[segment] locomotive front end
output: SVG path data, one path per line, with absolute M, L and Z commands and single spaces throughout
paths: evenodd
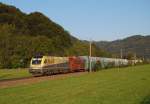
M 42 57 L 34 57 L 31 59 L 29 71 L 32 75 L 37 76 L 43 75 L 42 66 Z

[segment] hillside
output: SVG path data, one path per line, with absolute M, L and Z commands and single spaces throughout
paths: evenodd
M 66 49 L 73 45 L 71 35 L 62 27 L 56 23 L 51 20 L 40 12 L 35 12 L 28 14 L 21 12 L 18 8 L 1 3 L 0 4 L 0 54 L 0 67 L 3 68 L 20 67 L 24 67 L 28 65 L 30 60 L 32 56 L 41 54 L 48 55 L 64 55 Z
M 122 50 L 123 56 L 127 56 L 127 54 L 131 53 L 136 54 L 137 57 L 144 58 L 150 58 L 150 35 L 146 36 L 137 35 L 129 37 L 128 37 L 124 39 L 113 41 L 107 42 L 109 41 L 103 41 L 95 42 L 98 47 L 106 50 L 107 51 L 108 51 L 114 54 L 115 55 L 120 56 L 120 52 L 122 48 Z
M 0 55 L 0 68 L 11 68 L 24 67 L 28 67 L 31 57 L 32 57 L 36 55 L 46 55 L 63 56 L 67 56 L 88 55 L 89 45 L 89 44 L 82 41 L 73 36 L 66 30 L 61 26 L 50 19 L 43 14 L 39 12 L 33 12 L 28 14 L 24 13 L 17 8 L 16 7 L 0 3 Z M 104 55 L 105 52 L 101 50 L 94 45 L 93 46 L 93 56 L 100 56 Z

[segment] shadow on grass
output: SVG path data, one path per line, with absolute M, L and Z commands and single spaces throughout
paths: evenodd
M 146 96 L 143 100 L 143 102 L 142 100 L 140 104 L 150 104 L 150 95 Z

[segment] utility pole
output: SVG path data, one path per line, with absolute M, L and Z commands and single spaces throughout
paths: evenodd
M 136 52 L 134 55 L 134 59 L 136 60 Z
M 123 56 L 122 47 L 120 50 L 120 57 L 122 60 Z
M 90 39 L 89 45 L 90 49 L 89 47 L 89 56 L 90 66 L 89 69 L 90 67 L 89 72 L 92 72 L 91 60 L 92 52 L 92 41 Z

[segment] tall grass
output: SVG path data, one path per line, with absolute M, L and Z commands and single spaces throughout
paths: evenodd
M 31 74 L 29 74 L 28 69 L 0 69 L 0 81 L 3 80 L 11 79 L 20 78 L 31 76 Z

